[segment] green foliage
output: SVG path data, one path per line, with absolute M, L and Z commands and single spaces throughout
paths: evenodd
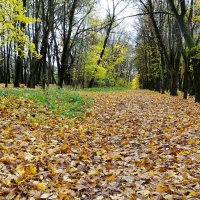
M 95 92 L 110 92 L 121 91 L 125 91 L 129 89 L 126 87 L 101 87 L 99 88 L 88 88 L 84 89 L 84 91 Z
M 119 78 L 116 82 L 116 86 L 119 87 L 123 87 L 127 85 L 126 80 L 123 78 Z
M 193 57 L 195 58 L 199 60 L 200 60 L 200 53 L 198 53 Z
M 0 96 L 7 96 L 15 98 L 25 98 L 25 99 L 33 101 L 38 107 L 39 108 L 45 108 L 52 111 L 55 114 L 63 117 L 64 118 L 68 118 L 82 116 L 91 103 L 91 99 L 85 97 L 80 95 L 79 93 L 55 88 L 53 88 L 45 91 L 38 89 L 34 90 L 28 89 L 23 90 L 19 89 L 15 89 L 5 90 L 1 89 L 0 92 Z
M 199 60 L 200 60 L 200 45 L 198 45 L 194 47 L 190 50 L 190 54 L 194 56 L 191 57 Z

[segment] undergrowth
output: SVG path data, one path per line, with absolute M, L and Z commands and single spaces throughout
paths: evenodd
M 46 90 L 36 89 L 0 89 L 0 97 L 7 96 L 15 98 L 24 98 L 32 101 L 40 108 L 44 107 L 50 110 L 55 114 L 65 118 L 70 118 L 82 116 L 85 112 L 88 107 L 90 107 L 92 100 L 91 98 L 80 95 L 78 92 L 74 92 L 63 89 L 51 88 Z
M 103 87 L 99 88 L 85 88 L 84 91 L 95 92 L 110 92 L 121 91 L 125 91 L 129 89 L 130 88 L 124 87 Z

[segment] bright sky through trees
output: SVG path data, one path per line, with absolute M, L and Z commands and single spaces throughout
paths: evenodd
M 137 13 L 136 9 L 137 11 L 136 5 L 131 4 L 127 2 L 120 2 L 119 6 L 117 6 L 116 13 L 120 13 L 117 17 L 117 19 L 120 19 L 125 18 L 121 24 L 120 25 L 124 30 L 130 33 L 134 33 L 132 32 L 136 29 L 133 27 L 135 27 L 137 22 L 137 18 L 135 17 L 130 17 L 126 18 L 126 17 Z M 99 5 L 98 5 L 100 9 L 97 11 L 99 11 L 99 15 L 103 18 L 105 18 L 110 9 L 111 13 L 112 11 L 113 0 L 100 0 L 100 1 Z M 121 0 L 114 0 L 114 3 L 116 4 Z M 120 11 L 123 10 L 122 12 Z

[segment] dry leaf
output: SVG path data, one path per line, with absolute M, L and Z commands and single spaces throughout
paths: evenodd
M 43 191 L 47 188 L 47 183 L 40 182 L 36 181 L 33 182 L 35 183 L 33 183 L 36 188 L 37 189 Z
M 163 183 L 161 182 L 159 182 L 156 189 L 156 192 L 163 193 L 171 193 L 171 191 L 169 187 Z

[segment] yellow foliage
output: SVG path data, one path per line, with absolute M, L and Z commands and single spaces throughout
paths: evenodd
M 24 7 L 23 6 L 23 1 L 21 0 L 0 0 L 1 9 L 0 12 L 0 34 L 2 34 L 5 36 L 2 38 L 0 38 L 0 45 L 5 45 L 9 43 L 17 42 L 18 45 L 15 48 L 14 52 L 20 51 L 22 57 L 27 57 L 28 55 L 28 51 L 32 52 L 34 56 L 39 58 L 41 56 L 36 52 L 35 47 L 35 45 L 31 42 L 29 38 L 25 33 L 24 28 L 20 25 L 23 24 L 27 24 L 36 22 L 37 20 L 33 18 L 25 16 L 26 11 Z
M 193 21 L 198 22 L 200 22 L 200 16 L 198 15 L 193 17 Z M 197 0 L 196 2 L 196 6 L 195 6 L 197 10 L 200 8 L 200 0 Z
M 133 81 L 132 82 L 132 89 L 136 89 L 134 90 L 139 89 L 139 74 L 136 74 L 134 77 Z
M 99 85 L 104 86 L 107 82 L 111 83 L 113 79 L 117 79 L 114 77 L 117 77 L 117 73 L 118 73 L 116 69 L 117 66 L 124 62 L 127 56 L 128 48 L 123 44 L 116 44 L 112 47 L 108 45 L 106 46 L 103 57 L 101 60 L 100 64 L 98 64 L 103 47 L 105 38 L 105 34 L 96 33 L 95 31 L 91 31 L 87 36 L 88 40 L 91 44 L 87 52 L 83 55 L 86 61 L 86 79 L 90 80 L 92 76 L 93 78 L 94 76 Z M 115 80 L 113 81 L 117 84 L 115 85 L 123 86 L 127 84 L 122 80 Z

